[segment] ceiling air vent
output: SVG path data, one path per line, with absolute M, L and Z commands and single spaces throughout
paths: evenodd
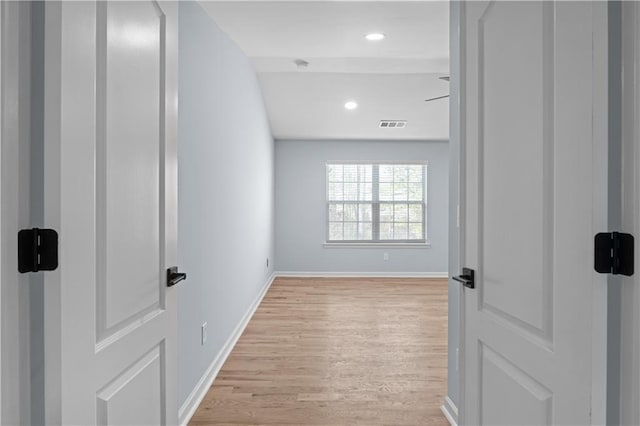
M 380 129 L 381 128 L 402 128 L 406 127 L 408 121 L 404 120 L 381 120 L 379 124 Z

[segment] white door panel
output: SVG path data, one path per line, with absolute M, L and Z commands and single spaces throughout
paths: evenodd
M 606 86 L 606 70 L 598 69 L 595 53 L 593 39 L 607 19 L 598 3 L 489 1 L 466 3 L 464 17 L 463 118 L 463 155 L 465 171 L 464 265 L 476 270 L 476 288 L 464 291 L 464 343 L 463 424 L 541 425 L 546 424 L 591 424 L 592 386 L 596 373 L 592 350 L 595 322 L 607 319 L 594 314 L 594 284 L 606 285 L 593 271 L 593 235 L 602 230 L 596 222 L 607 205 L 595 203 L 603 186 L 595 183 L 606 163 L 593 155 L 598 146 L 607 142 L 596 138 L 595 131 L 607 117 L 596 108 L 601 85 Z
M 498 2 L 488 6 L 480 20 L 478 29 L 479 61 L 478 75 L 482 82 L 479 86 L 479 130 L 479 182 L 482 200 L 480 237 L 482 242 L 480 254 L 483 258 L 483 283 L 481 301 L 483 307 L 513 325 L 549 339 L 552 311 L 549 298 L 552 281 L 551 270 L 553 255 L 550 233 L 553 229 L 553 217 L 549 217 L 553 210 L 553 188 L 549 186 L 553 181 L 553 139 L 549 114 L 553 114 L 553 100 L 549 92 L 553 76 L 548 69 L 553 60 L 553 51 L 544 40 L 552 35 L 553 6 L 546 3 L 531 3 L 519 4 Z M 509 256 L 516 246 L 522 252 L 522 256 Z
M 99 2 L 98 10 L 97 58 L 104 58 L 97 65 L 97 130 L 96 197 L 98 205 L 106 206 L 106 211 L 97 211 L 98 251 L 98 323 L 100 336 L 106 336 L 126 326 L 149 311 L 160 307 L 161 297 L 163 245 L 160 232 L 161 202 L 160 152 L 163 146 L 160 111 L 162 65 L 161 56 L 161 44 L 164 29 L 161 12 L 153 2 L 119 2 L 109 3 Z
M 172 424 L 177 422 L 176 365 L 177 310 L 174 289 L 167 288 L 166 269 L 176 263 L 176 147 L 177 9 L 175 3 L 150 1 L 116 2 L 71 2 L 47 3 L 46 114 L 47 138 L 46 172 L 49 197 L 46 202 L 46 224 L 60 232 L 60 268 L 47 279 L 46 315 L 49 331 L 46 343 L 46 414 L 48 423 L 83 424 Z
M 155 425 L 166 424 L 163 408 L 164 404 L 162 394 L 162 351 L 160 347 L 155 348 L 116 377 L 103 388 L 97 392 L 97 423 L 101 425 Z M 145 409 L 138 409 L 132 406 L 132 400 L 141 407 Z

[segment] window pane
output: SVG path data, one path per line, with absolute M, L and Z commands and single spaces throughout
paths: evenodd
M 358 224 L 356 223 L 345 223 L 344 226 L 344 240 L 357 240 L 358 238 Z
M 371 201 L 372 199 L 372 184 L 370 183 L 360 183 L 359 188 L 358 201 Z
M 370 165 L 359 165 L 358 167 L 359 181 L 362 182 L 372 182 L 372 165 L 368 164 Z
M 397 183 L 397 181 L 394 185 L 394 200 L 397 201 L 404 201 L 408 200 L 408 188 L 406 183 Z
M 423 206 L 422 205 L 412 204 L 413 205 L 409 205 L 409 221 L 412 222 L 419 222 L 421 223 L 423 218 L 422 211 Z
M 393 165 L 380 165 L 379 168 L 379 178 L 380 182 L 393 182 Z
M 332 240 L 342 240 L 343 238 L 343 224 L 341 223 L 330 223 L 329 226 L 329 239 Z
M 412 166 L 408 166 L 409 182 L 422 182 L 423 172 L 423 166 L 421 165 L 410 165 Z
M 345 204 L 344 207 L 344 220 L 347 221 L 357 221 L 357 207 L 359 207 L 355 204 Z
M 344 170 L 343 173 L 344 182 L 357 182 L 357 165 L 350 164 L 347 164 L 343 165 Z
M 408 220 L 408 205 L 404 204 L 396 204 L 394 210 L 394 222 L 407 222 Z
M 343 200 L 343 184 L 341 183 L 329 183 L 328 193 L 328 197 L 330 201 L 338 200 Z
M 383 222 L 392 222 L 393 220 L 394 215 L 393 210 L 393 204 L 381 204 L 380 207 L 380 221 Z
M 371 222 L 372 220 L 372 205 L 370 204 L 359 204 L 358 216 L 358 220 L 361 222 Z
M 393 239 L 396 240 L 407 240 L 408 238 L 408 224 L 406 223 L 395 223 L 394 226 L 394 235 Z
M 358 224 L 358 239 L 361 240 L 371 240 L 372 238 L 372 224 L 370 223 L 362 223 Z
M 393 224 L 391 223 L 381 223 L 380 226 L 380 240 L 392 240 L 393 238 Z
M 343 180 L 343 167 L 342 165 L 334 164 L 329 164 L 328 166 L 327 164 L 328 178 L 329 182 L 342 182 Z
M 379 186 L 379 199 L 382 201 L 392 201 L 393 199 L 393 183 L 380 183 Z
M 423 199 L 422 188 L 422 183 L 408 183 L 409 198 L 407 198 L 411 201 L 422 201 Z
M 419 240 L 423 239 L 422 228 L 422 224 L 420 223 L 413 223 L 409 224 L 409 239 Z
M 394 166 L 394 181 L 397 182 L 407 182 L 407 168 L 406 166 L 398 165 L 399 166 Z
M 358 196 L 358 184 L 356 183 L 345 183 L 344 186 L 344 199 L 348 201 L 356 201 Z
M 329 204 L 329 221 L 340 221 L 344 220 L 343 217 L 343 204 Z

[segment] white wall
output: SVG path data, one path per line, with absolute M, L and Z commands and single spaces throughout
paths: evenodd
M 446 275 L 448 251 L 448 175 L 449 151 L 447 141 L 305 141 L 277 140 L 276 145 L 276 270 L 281 272 L 342 273 L 429 274 Z M 327 248 L 323 246 L 326 233 L 325 162 L 338 161 L 428 161 L 427 182 L 427 231 L 430 248 L 391 248 L 387 247 L 363 248 Z M 389 261 L 383 261 L 383 252 L 389 253 Z
M 215 24 L 196 2 L 179 2 L 179 268 L 188 274 L 188 279 L 179 285 L 179 404 L 184 402 L 219 352 L 272 273 L 273 261 L 267 269 L 266 258 L 273 260 L 274 192 L 274 147 L 259 86 L 251 64 L 241 51 Z M 201 346 L 201 325 L 208 322 L 208 342 Z

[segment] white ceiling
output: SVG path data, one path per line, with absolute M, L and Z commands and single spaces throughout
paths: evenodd
M 442 1 L 237 1 L 201 1 L 202 5 L 212 18 L 240 47 L 252 60 L 258 74 L 275 139 L 448 139 L 448 99 L 424 102 L 428 98 L 449 94 L 448 83 L 438 78 L 449 74 L 449 29 L 448 2 Z M 384 119 L 408 120 L 404 129 L 380 129 L 377 124 Z M 379 42 L 369 42 L 363 37 L 369 32 L 383 32 L 387 37 Z M 349 100 L 357 101 L 358 109 L 348 112 L 343 105 Z M 309 62 L 307 69 L 300 69 L 293 63 L 298 58 Z

